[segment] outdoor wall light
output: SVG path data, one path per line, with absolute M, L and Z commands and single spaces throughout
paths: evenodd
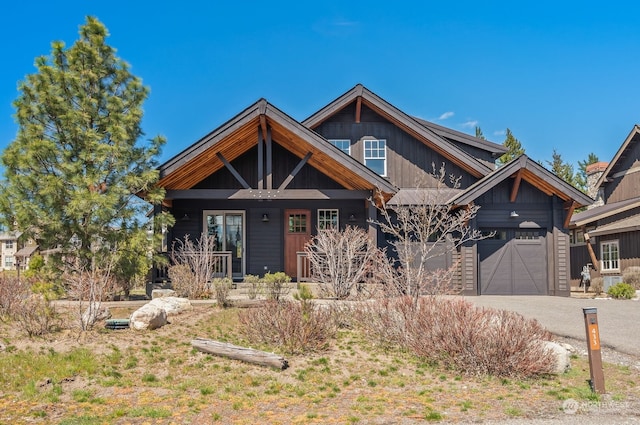
M 519 215 L 515 210 L 510 212 L 510 218 L 515 218 L 519 217 Z
M 269 217 L 267 213 L 264 213 L 262 216 L 262 222 L 269 222 Z
M 356 221 L 356 217 L 354 213 L 351 213 L 349 216 L 348 221 L 350 222 L 354 222 Z
M 188 222 L 190 219 L 189 215 L 185 212 L 185 213 L 181 219 L 182 222 Z

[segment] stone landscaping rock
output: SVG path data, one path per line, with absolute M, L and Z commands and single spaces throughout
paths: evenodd
M 552 351 L 555 361 L 551 373 L 556 374 L 562 374 L 566 372 L 571 368 L 570 357 L 570 351 L 562 345 L 558 343 L 551 341 L 544 341 L 543 343 L 546 349 Z
M 130 320 L 130 328 L 136 330 L 152 330 L 164 326 L 167 322 L 167 312 L 162 308 L 148 303 L 132 313 Z
M 157 298 L 168 297 L 174 297 L 176 296 L 176 292 L 174 290 L 170 289 L 153 289 L 151 293 L 151 296 L 152 300 Z
M 165 310 L 168 315 L 173 315 L 182 313 L 183 311 L 192 309 L 192 305 L 188 299 L 179 297 L 167 296 L 168 297 L 155 298 L 147 304 L 150 304 L 156 306 Z

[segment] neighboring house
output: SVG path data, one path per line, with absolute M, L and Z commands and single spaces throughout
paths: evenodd
M 0 233 L 0 253 L 1 251 L 0 260 L 1 261 L 0 268 L 2 270 L 16 270 L 16 259 L 15 255 L 18 250 L 18 240 L 21 233 L 9 232 Z
M 572 286 L 579 286 L 583 267 L 589 265 L 591 278 L 603 277 L 605 289 L 622 280 L 622 275 L 628 267 L 640 266 L 640 127 L 635 125 L 610 162 L 594 164 L 588 168 L 588 176 L 594 184 L 589 189 L 597 201 L 586 210 L 574 215 L 571 221 L 572 242 L 571 249 L 572 274 Z
M 18 267 L 22 270 L 28 269 L 28 264 L 33 254 L 36 252 L 37 248 L 33 240 L 23 241 L 22 233 L 18 232 L 2 232 L 0 235 L 0 259 L 1 263 L 0 270 L 17 270 Z
M 366 229 L 379 246 L 386 246 L 385 237 L 372 222 L 380 218 L 377 209 L 369 202 L 378 190 L 393 204 L 410 204 L 429 188 L 433 166 L 444 164 L 447 174 L 460 177 L 460 188 L 447 191 L 448 202 L 461 208 L 472 203 L 482 206 L 471 225 L 487 232 L 496 231 L 494 238 L 466 244 L 443 263 L 460 266 L 456 281 L 464 294 L 532 294 L 569 295 L 569 247 L 568 224 L 574 209 L 593 201 L 524 155 L 496 170 L 495 160 L 506 151 L 503 146 L 410 116 L 362 86 L 357 85 L 305 120 L 300 122 L 261 99 L 159 167 L 160 185 L 167 190 L 163 207 L 176 217 L 176 224 L 168 233 L 169 242 L 189 235 L 194 239 L 204 231 L 216 238 L 218 250 L 228 256 L 233 278 L 240 279 L 247 274 L 283 271 L 295 279 L 304 279 L 300 252 L 310 237 L 326 226 L 356 225 Z

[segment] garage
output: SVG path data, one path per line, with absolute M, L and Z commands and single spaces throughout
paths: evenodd
M 479 292 L 483 295 L 544 295 L 548 293 L 547 286 L 547 253 L 545 240 L 546 230 L 542 229 L 500 229 L 495 232 L 495 237 L 478 241 L 479 269 Z

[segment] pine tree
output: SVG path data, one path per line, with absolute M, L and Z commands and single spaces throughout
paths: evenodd
M 553 152 L 551 161 L 546 161 L 552 172 L 565 181 L 577 188 L 576 176 L 574 173 L 573 165 L 569 163 L 564 162 L 562 158 L 560 152 L 559 154 L 555 148 Z
M 505 140 L 502 144 L 509 150 L 504 154 L 498 158 L 497 162 L 499 166 L 503 165 L 512 160 L 520 156 L 525 153 L 525 149 L 522 146 L 518 139 L 515 138 L 509 128 L 507 128 Z
M 85 24 L 80 27 L 78 40 L 69 48 L 59 41 L 53 41 L 51 55 L 36 58 L 37 73 L 28 75 L 19 85 L 20 94 L 14 103 L 19 129 L 15 140 L 9 145 L 0 158 L 5 170 L 5 181 L 0 190 L 0 212 L 6 224 L 35 238 L 42 248 L 58 248 L 62 256 L 71 254 L 85 264 L 100 257 L 99 251 L 111 251 L 145 230 L 140 219 L 150 207 L 135 194 L 144 195 L 147 201 L 157 203 L 164 197 L 163 190 L 155 187 L 158 177 L 156 158 L 165 140 L 160 137 L 141 143 L 142 104 L 149 92 L 140 79 L 130 73 L 129 66 L 115 55 L 115 49 L 106 44 L 107 28 L 94 17 L 87 17 Z
M 475 129 L 475 137 L 478 138 L 485 140 L 487 140 L 486 139 L 480 127 L 478 126 L 476 126 Z
M 587 193 L 588 187 L 586 168 L 589 165 L 599 162 L 599 158 L 596 154 L 592 152 L 588 156 L 586 160 L 582 161 L 578 161 L 578 171 L 575 176 L 576 185 L 579 189 L 585 193 Z

